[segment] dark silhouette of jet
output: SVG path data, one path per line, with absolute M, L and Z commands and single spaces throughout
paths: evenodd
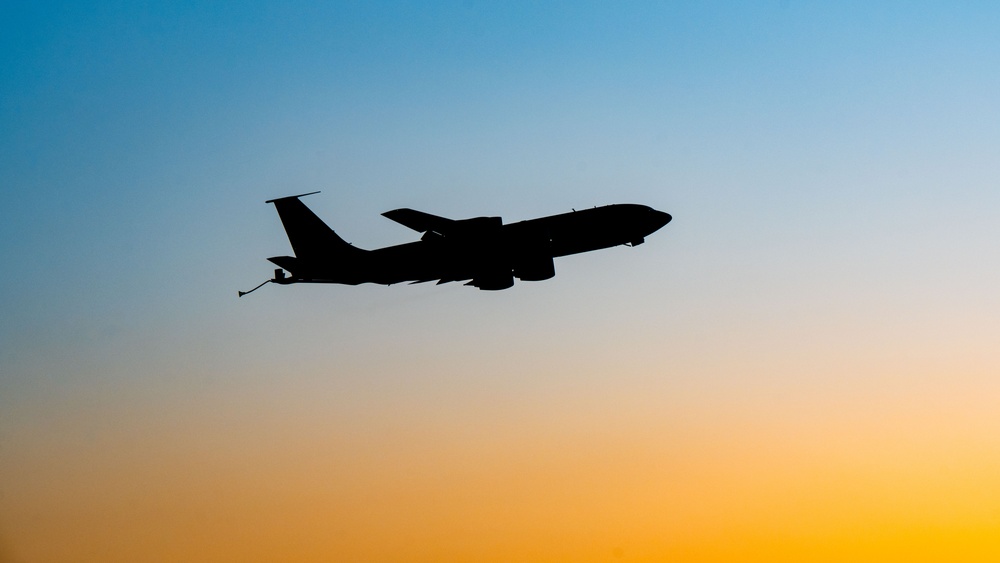
M 498 216 L 453 220 L 406 208 L 391 210 L 381 215 L 423 234 L 419 241 L 372 250 L 363 250 L 344 241 L 298 199 L 312 193 L 267 200 L 276 207 L 295 255 L 267 258 L 277 266 L 274 279 L 264 281 L 282 284 L 305 283 L 335 283 L 353 285 L 364 283 L 393 284 L 404 282 L 418 283 L 435 281 L 439 284 L 460 281 L 483 290 L 502 290 L 512 286 L 515 278 L 525 281 L 546 280 L 555 275 L 553 258 L 621 245 L 638 246 L 649 235 L 670 222 L 671 215 L 642 205 L 617 204 L 506 224 Z

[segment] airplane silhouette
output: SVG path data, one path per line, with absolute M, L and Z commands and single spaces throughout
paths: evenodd
M 241 297 L 269 282 L 285 285 L 297 283 L 334 283 L 352 285 L 371 283 L 389 285 L 404 282 L 418 283 L 434 281 L 438 284 L 460 281 L 483 290 L 502 290 L 512 286 L 515 278 L 525 281 L 541 281 L 555 276 L 553 258 L 621 245 L 635 246 L 643 243 L 645 238 L 671 221 L 671 215 L 643 205 L 617 204 L 505 224 L 500 217 L 482 217 L 454 220 L 406 208 L 391 210 L 381 215 L 423 234 L 419 241 L 366 251 L 344 241 L 298 198 L 320 192 L 310 192 L 266 201 L 275 205 L 295 255 L 267 258 L 278 267 L 273 278 L 246 292 L 237 292 Z

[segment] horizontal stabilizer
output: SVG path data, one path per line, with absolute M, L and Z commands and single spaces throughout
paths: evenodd
M 265 201 L 265 203 L 272 203 L 277 202 L 282 200 L 295 199 L 307 196 L 316 194 L 321 192 L 319 191 L 312 192 L 290 196 L 286 196 Z
M 294 272 L 298 270 L 298 259 L 294 257 L 286 256 L 269 257 L 267 260 L 280 267 L 281 268 L 290 272 Z
M 382 214 L 385 217 L 409 228 L 420 233 L 431 231 L 443 234 L 456 222 L 454 220 L 422 212 L 407 208 L 402 208 L 389 211 Z

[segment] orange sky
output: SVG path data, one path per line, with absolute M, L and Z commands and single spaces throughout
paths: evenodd
M 670 384 L 673 393 L 636 394 L 630 386 L 664 379 L 662 374 L 626 372 L 587 390 L 533 387 L 540 395 L 516 405 L 503 396 L 439 397 L 436 403 L 368 412 L 332 396 L 320 376 L 292 391 L 275 385 L 227 397 L 212 389 L 196 400 L 136 398 L 142 407 L 115 405 L 99 397 L 65 402 L 63 414 L 20 427 L 6 446 L 20 455 L 4 461 L 5 489 L 3 528 L 11 561 L 274 561 L 374 560 L 461 561 L 991 561 L 1000 555 L 1000 424 L 991 395 L 955 397 L 943 393 L 959 381 L 975 381 L 976 374 L 921 373 L 918 366 L 899 365 L 905 375 L 925 383 L 897 387 L 897 394 L 850 395 L 834 381 L 827 392 L 806 395 L 749 384 L 708 397 L 694 385 Z M 387 392 L 387 404 L 404 398 L 404 392 Z

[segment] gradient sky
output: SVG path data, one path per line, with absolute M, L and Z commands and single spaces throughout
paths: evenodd
M 768 2 L 505 2 L 395 3 L 7 2 L 0 5 L 0 343 L 0 561 L 353 561 L 990 562 L 1000 559 L 1000 6 L 993 2 Z M 271 276 L 266 258 L 291 251 L 269 198 L 318 190 L 305 202 L 350 242 L 368 248 L 414 240 L 414 233 L 378 215 L 403 206 L 457 218 L 501 214 L 507 222 L 608 203 L 637 202 L 670 212 L 675 220 L 643 245 L 558 259 L 555 279 L 491 293 L 460 286 L 268 286 L 241 300 L 235 294 Z

